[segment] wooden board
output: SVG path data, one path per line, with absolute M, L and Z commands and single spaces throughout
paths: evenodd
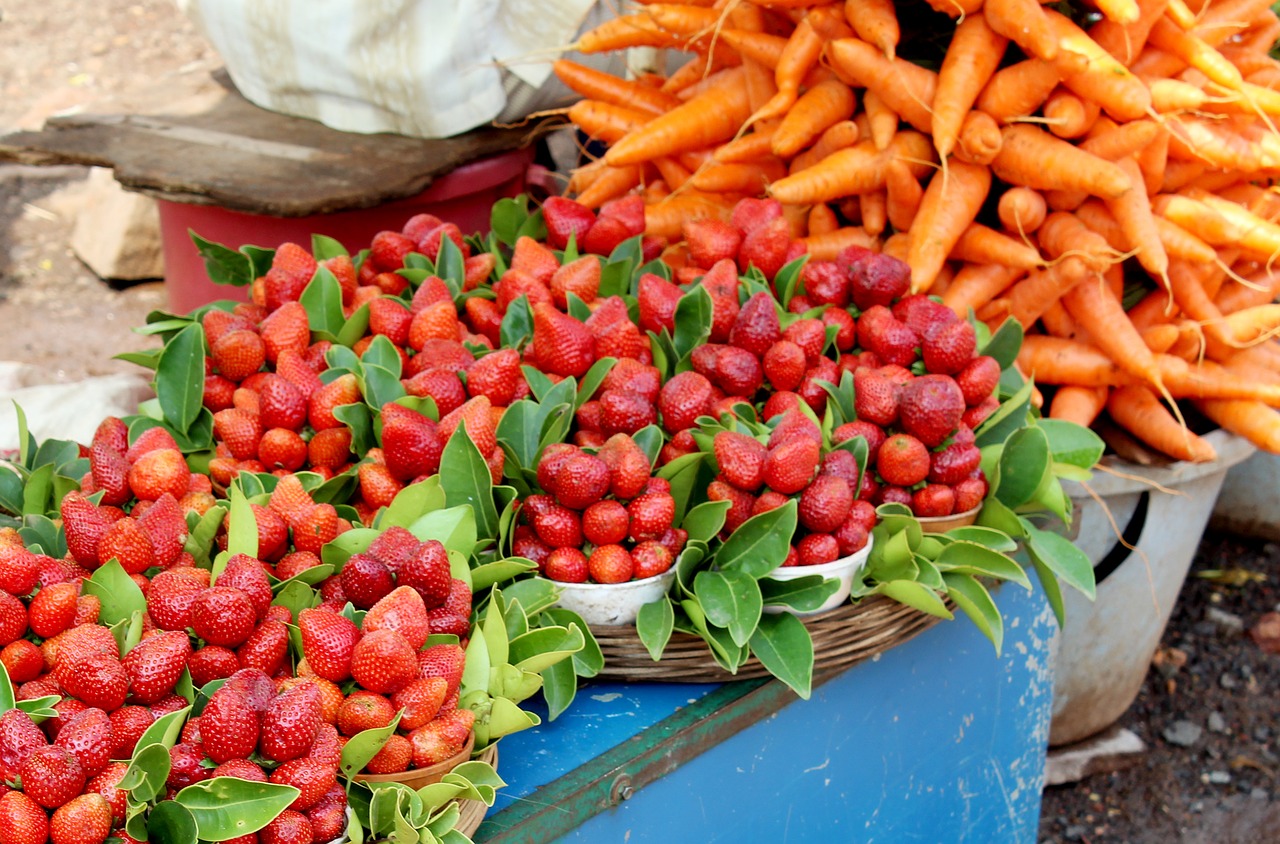
M 127 188 L 171 201 L 218 206 L 237 211 L 281 217 L 296 217 L 370 207 L 421 193 L 437 177 L 477 159 L 532 144 L 538 130 L 531 128 L 505 129 L 486 127 L 446 139 L 422 139 L 386 134 L 362 135 L 337 131 L 311 120 L 286 116 L 259 108 L 240 96 L 223 76 L 223 94 L 210 106 L 192 114 L 81 114 L 51 118 L 41 132 L 20 132 L 0 137 L 0 160 L 32 165 L 87 165 L 113 168 L 117 180 Z

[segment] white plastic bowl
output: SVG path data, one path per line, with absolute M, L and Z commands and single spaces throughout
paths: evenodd
M 764 612 L 771 613 L 789 612 L 800 617 L 812 616 L 834 609 L 842 604 L 850 595 L 854 579 L 864 568 L 872 548 L 873 539 L 869 534 L 867 543 L 862 549 L 853 554 L 825 564 L 779 567 L 770 572 L 767 576 L 776 580 L 791 580 L 814 575 L 820 575 L 828 579 L 839 579 L 840 587 L 824 603 L 814 610 L 806 611 L 795 610 L 784 606 L 764 606 Z
M 616 584 L 574 583 L 555 582 L 562 591 L 556 605 L 577 613 L 590 625 L 617 626 L 633 624 L 642 605 L 658 600 L 665 595 L 676 574 L 674 565 L 664 573 L 640 580 L 634 580 Z

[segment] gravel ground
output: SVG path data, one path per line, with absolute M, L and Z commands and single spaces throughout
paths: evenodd
M 1162 666 L 1152 669 L 1140 697 L 1120 722 L 1147 742 L 1149 751 L 1134 768 L 1046 792 L 1039 838 L 1046 844 L 1076 841 L 1115 844 L 1257 844 L 1280 841 L 1280 803 L 1276 799 L 1280 766 L 1280 656 L 1264 654 L 1245 632 L 1280 602 L 1280 547 L 1212 533 L 1205 538 L 1162 645 Z M 48 115 L 70 109 L 110 112 L 153 110 L 203 90 L 219 60 L 172 3 L 162 0 L 81 2 L 77 0 L 0 0 L 0 133 L 39 128 Z M 78 187 L 88 173 L 83 168 L 37 168 L 0 165 L 0 326 L 0 361 L 20 361 L 44 367 L 50 380 L 71 381 L 98 374 L 136 370 L 110 356 L 151 343 L 130 330 L 151 310 L 165 305 L 163 285 L 157 280 L 117 287 L 100 280 L 76 258 L 69 245 Z M 1267 581 L 1227 587 L 1196 577 L 1193 572 L 1232 566 L 1263 572 Z

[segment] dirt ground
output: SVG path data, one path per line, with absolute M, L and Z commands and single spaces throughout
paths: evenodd
M 1236 618 L 1245 631 L 1280 601 L 1280 546 L 1209 533 L 1202 544 L 1193 570 L 1238 566 L 1267 573 L 1267 581 L 1234 588 L 1190 577 L 1162 645 L 1165 665 L 1152 669 L 1139 699 L 1120 722 L 1145 740 L 1150 750 L 1130 769 L 1047 790 L 1043 805 L 1040 842 L 1246 844 L 1280 841 L 1280 803 L 1276 800 L 1280 753 L 1280 656 L 1268 656 L 1226 618 Z M 19 129 L 38 129 L 49 115 L 70 109 L 110 112 L 149 111 L 205 89 L 220 60 L 170 0 L 98 0 L 0 0 L 0 135 Z M 103 282 L 78 260 L 69 246 L 79 189 L 88 172 L 84 168 L 0 166 L 0 360 L 34 364 L 45 370 L 49 380 L 72 381 L 99 374 L 137 370 L 110 357 L 152 343 L 130 331 L 149 311 L 166 305 L 163 283 L 159 279 L 122 285 Z M 1188 747 L 1169 742 L 1165 734 L 1183 720 L 1201 729 Z M 1228 614 L 1215 621 L 1205 615 L 1210 607 Z

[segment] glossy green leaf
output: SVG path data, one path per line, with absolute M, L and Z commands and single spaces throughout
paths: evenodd
M 636 621 L 637 634 L 654 661 L 659 661 L 673 631 L 674 619 L 674 612 L 671 601 L 664 597 L 659 600 L 641 606 Z
M 994 495 L 1008 507 L 1015 508 L 1031 500 L 1041 485 L 1050 468 L 1049 445 L 1045 434 L 1039 427 L 1027 427 L 1013 432 L 1005 441 L 999 465 L 999 481 Z
M 1007 554 L 1014 552 L 1017 548 L 1017 544 L 1007 533 L 987 527 L 975 525 L 952 528 L 944 535 L 956 540 L 982 545 L 994 551 Z M 929 558 L 934 559 L 934 555 Z
M 555 604 L 558 597 L 559 591 L 553 582 L 540 577 L 532 577 L 506 585 L 501 588 L 502 595 L 510 602 L 518 602 L 530 616 L 547 609 Z
M 190 707 L 168 713 L 158 718 L 147 728 L 139 739 L 136 747 L 143 748 L 150 744 L 158 744 L 167 749 L 172 748 L 177 742 L 190 711 Z
M 148 803 L 164 792 L 171 767 L 169 748 L 160 744 L 151 743 L 147 745 L 140 745 L 134 754 L 125 773 L 117 787 L 129 793 L 134 800 L 143 803 Z
M 184 787 L 173 797 L 175 802 L 190 811 L 202 840 L 213 842 L 220 842 L 259 831 L 272 821 L 302 793 L 294 786 L 265 782 L 253 782 L 231 777 L 216 777 Z
M 333 412 L 334 417 L 348 427 L 352 435 L 351 450 L 358 454 L 364 454 L 375 445 L 373 433 L 373 421 L 369 406 L 362 402 L 357 402 L 336 407 Z
M 942 577 L 950 598 L 973 622 L 984 635 L 993 643 L 997 655 L 1001 653 L 1003 638 L 1003 621 L 1000 613 L 986 588 L 976 579 L 970 575 L 953 572 L 944 572 Z
M 1037 425 L 1047 436 L 1049 447 L 1054 461 L 1071 465 L 1086 470 L 1092 468 L 1102 456 L 1105 446 L 1101 438 L 1092 430 L 1074 423 L 1057 419 L 1045 418 L 1038 421 Z
M 195 818 L 189 809 L 177 801 L 161 801 L 150 812 L 147 818 L 147 839 L 150 844 L 197 844 L 199 832 Z
M 24 483 L 21 477 L 15 472 L 6 467 L 0 466 L 0 510 L 14 516 L 22 515 L 24 495 Z
M 894 600 L 928 614 L 945 619 L 952 619 L 953 615 L 934 591 L 913 580 L 895 580 L 879 584 L 876 590 Z
M 811 256 L 806 254 L 784 265 L 775 275 L 774 286 L 778 293 L 778 298 L 784 308 L 788 307 L 792 298 L 802 289 L 801 278 L 802 271 Z
M 568 627 L 546 627 L 534 629 L 523 635 L 511 640 L 509 644 L 509 661 L 519 669 L 536 673 L 542 671 L 547 667 L 570 657 L 584 647 L 584 637 L 582 629 L 575 625 Z
M 634 433 L 631 437 L 645 453 L 648 458 L 651 467 L 655 465 L 665 439 L 662 429 L 656 425 L 651 424 Z
M 189 228 L 188 233 L 205 265 L 206 275 L 216 284 L 239 286 L 248 286 L 256 277 L 249 257 L 225 246 L 201 237 Z
M 165 420 L 179 431 L 188 431 L 202 408 L 204 381 L 205 341 L 203 329 L 198 323 L 192 323 L 180 331 L 165 345 L 156 370 L 155 387 L 157 398 Z
M 1027 549 L 1033 560 L 1045 566 L 1067 584 L 1092 600 L 1096 597 L 1096 585 L 1093 567 L 1089 557 L 1069 540 L 1059 534 L 1037 528 L 1024 519 L 1023 524 L 1026 530 Z
M 134 612 L 145 612 L 147 606 L 145 597 L 138 586 L 114 559 L 95 570 L 89 579 L 83 582 L 82 593 L 97 596 L 101 604 L 99 622 L 108 626 L 130 619 Z
M 617 359 L 610 357 L 597 359 L 582 377 L 574 403 L 575 411 L 592 398 L 616 363 Z
M 583 633 L 583 647 L 572 655 L 572 661 L 575 673 L 578 677 L 589 678 L 596 676 L 604 667 L 604 658 L 599 646 L 585 621 L 575 612 L 564 608 L 554 607 L 542 613 L 541 619 L 544 626 L 558 625 L 565 628 L 576 627 Z
M 525 558 L 515 557 L 510 557 L 483 564 L 471 570 L 473 588 L 479 591 L 485 591 L 491 586 L 514 578 L 527 572 L 536 571 L 538 567 L 536 563 Z
M 44 465 L 31 472 L 27 479 L 23 494 L 22 515 L 41 515 L 49 510 L 55 471 L 55 467 L 51 465 Z
M 997 499 L 988 496 L 978 516 L 977 525 L 984 526 L 1013 537 L 1021 537 L 1024 533 L 1022 520 L 1011 510 L 1004 505 Z
M 783 606 L 802 612 L 809 612 L 817 609 L 840 589 L 840 581 L 836 578 L 825 578 L 820 575 L 812 575 L 783 581 L 767 577 L 761 578 L 758 582 L 764 605 Z
M 402 374 L 402 362 L 400 352 L 387 336 L 377 334 L 362 355 L 360 359 L 363 366 L 373 365 L 382 367 L 390 372 L 398 379 Z M 381 407 L 381 404 L 375 404 L 374 407 Z
M 329 236 L 313 233 L 311 237 L 311 249 L 314 259 L 318 262 L 323 262 L 339 256 L 349 256 L 349 252 L 341 242 Z
M 571 660 L 562 660 L 547 667 L 541 672 L 543 697 L 548 709 L 548 720 L 553 722 L 570 707 L 576 695 L 578 680 Z
M 508 348 L 519 349 L 532 338 L 533 330 L 532 312 L 527 296 L 521 295 L 511 302 L 504 315 L 500 325 L 500 339 L 502 348 Z
M 406 395 L 405 387 L 395 371 L 382 366 L 365 362 L 362 367 L 363 372 L 362 393 L 369 404 L 374 407 L 381 407 Z
M 345 778 L 350 779 L 362 772 L 370 760 L 382 749 L 389 737 L 395 733 L 403 713 L 401 709 L 390 723 L 383 727 L 361 731 L 349 739 L 343 747 L 340 759 L 339 771 Z
M 4 664 L 0 661 L 0 714 L 14 708 L 16 704 L 14 688 L 7 670 Z
M 681 297 L 676 306 L 674 317 L 673 345 L 678 359 L 682 359 L 691 353 L 693 349 L 707 341 L 711 332 L 713 303 L 709 293 L 703 286 L 699 285 Z
M 760 589 L 754 577 L 742 571 L 704 571 L 697 574 L 694 580 L 694 591 L 708 620 L 713 624 L 727 629 L 734 642 L 740 646 L 747 644 L 761 618 L 763 603 Z
M 466 431 L 465 421 L 456 428 L 446 445 L 442 455 L 440 469 L 441 483 L 448 506 L 470 505 L 473 509 L 478 536 L 483 539 L 496 539 L 498 531 L 498 514 L 494 500 L 492 479 L 487 464 Z
M 1030 590 L 1031 584 L 1024 570 L 1011 558 L 982 545 L 965 541 L 955 541 L 945 547 L 940 555 L 934 560 L 934 564 L 942 571 L 953 571 L 991 577 L 1016 583 Z
M 379 529 L 383 530 L 395 526 L 407 528 L 426 513 L 443 508 L 445 504 L 445 497 L 438 475 L 434 475 L 422 481 L 406 485 L 395 497 L 392 502 L 381 514 L 378 524 Z
M 769 672 L 789 686 L 801 699 L 808 699 L 811 693 L 814 656 L 812 639 L 806 627 L 797 617 L 789 613 L 764 614 L 750 640 L 751 651 Z
M 541 722 L 537 715 L 519 708 L 517 704 L 506 698 L 498 697 L 493 700 L 493 704 L 489 717 L 489 738 L 491 742 L 505 736 L 536 726 Z
M 752 517 L 745 522 L 726 539 L 715 555 L 717 566 L 724 571 L 737 570 L 756 578 L 766 574 L 779 566 L 786 558 L 797 523 L 797 502 L 793 499 L 782 506 Z
M 1060 584 L 1056 576 L 1049 567 L 1035 558 L 1031 558 L 1039 582 L 1053 611 L 1060 629 L 1065 623 L 1065 606 Z
M 730 506 L 730 501 L 706 501 L 689 510 L 680 526 L 688 532 L 688 540 L 709 542 L 716 537 L 724 525 L 726 516 Z
M 1031 380 L 1027 380 L 1017 392 L 1003 403 L 997 410 L 980 425 L 976 432 L 975 442 L 979 448 L 1004 442 L 1009 436 L 1026 425 L 1034 384 Z
M 326 267 L 320 266 L 301 294 L 300 301 L 307 314 L 309 328 L 322 339 L 335 341 L 347 321 L 343 311 L 341 286 L 334 274 Z
M 367 333 L 370 317 L 369 303 L 365 302 L 346 319 L 335 340 L 336 347 L 349 348 L 353 346 Z
M 16 703 L 15 707 L 27 713 L 33 722 L 38 724 L 48 719 L 58 717 L 59 713 L 54 707 L 64 699 L 57 695 L 49 695 L 41 697 L 25 699 Z
M 229 489 L 230 507 L 227 550 L 231 555 L 242 554 L 256 558 L 258 554 L 259 531 L 255 515 L 250 504 L 238 486 L 233 484 Z
M 706 641 L 715 660 L 734 674 L 743 659 L 740 648 L 733 643 L 725 630 L 721 629 L 718 636 L 711 628 L 699 603 L 694 600 L 681 600 L 680 606 L 691 625 L 694 632 Z
M 1011 317 L 1005 320 L 984 346 L 980 349 L 979 353 L 991 356 L 996 359 L 1002 369 L 1008 369 L 1015 361 L 1022 344 L 1024 332 L 1020 323 L 1015 319 Z
M 468 505 L 463 504 L 429 512 L 409 526 L 410 532 L 421 541 L 432 539 L 439 541 L 448 551 L 456 551 L 467 557 L 474 551 L 478 536 L 474 509 Z
M 442 237 L 436 261 L 435 270 L 437 275 L 448 284 L 455 295 L 461 290 L 465 280 L 465 258 L 457 243 L 447 237 Z

